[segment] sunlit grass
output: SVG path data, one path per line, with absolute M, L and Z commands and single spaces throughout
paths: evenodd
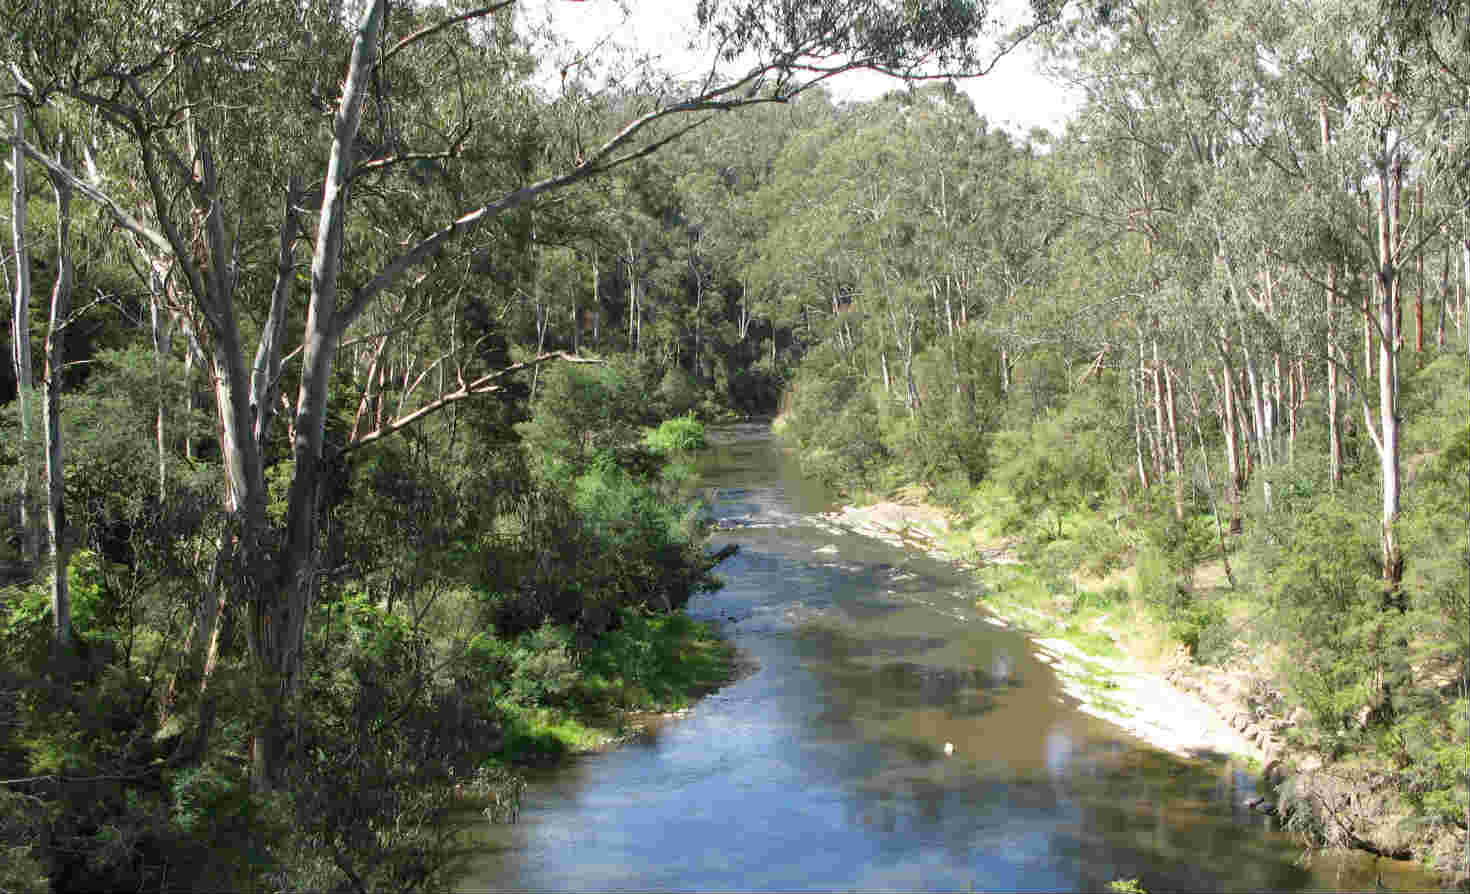
M 546 763 L 571 754 L 599 749 L 625 736 L 632 714 L 674 711 L 689 707 L 694 701 L 729 681 L 735 673 L 735 650 L 707 624 L 695 621 L 681 613 L 653 614 L 633 609 L 624 610 L 621 626 L 605 634 L 574 663 L 574 679 L 556 703 L 527 705 L 507 697 L 497 704 L 505 720 L 506 739 L 496 757 L 511 763 Z

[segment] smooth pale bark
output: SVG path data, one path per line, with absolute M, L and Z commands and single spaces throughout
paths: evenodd
M 637 323 L 638 312 L 637 293 L 637 279 L 631 235 L 625 235 L 627 251 L 626 263 L 629 279 L 629 294 L 628 341 L 631 348 L 638 354 L 640 332 Z
M 1157 439 L 1154 453 L 1155 475 L 1161 482 L 1165 477 L 1166 462 L 1165 455 L 1168 449 L 1167 431 L 1165 423 L 1165 398 L 1157 338 L 1152 341 L 1153 363 L 1150 374 L 1153 390 L 1155 431 Z M 1176 512 L 1182 512 L 1181 508 L 1176 504 Z
M 373 0 L 364 12 L 355 40 L 334 126 L 311 269 L 311 290 L 302 349 L 302 375 L 297 398 L 292 451 L 295 468 L 289 490 L 285 537 L 275 571 L 271 593 L 244 600 L 249 612 L 247 635 L 255 663 L 262 704 L 252 746 L 252 784 L 259 791 L 276 785 L 288 703 L 300 666 L 305 624 L 316 582 L 313 563 L 323 469 L 325 424 L 328 407 L 328 387 L 341 334 L 337 318 L 337 288 L 345 226 L 347 192 L 353 165 L 354 149 L 379 35 L 386 12 L 386 0 Z M 263 490 L 249 494 L 251 519 L 263 508 Z M 250 447 L 256 464 L 260 459 L 252 437 Z M 256 563 L 255 573 L 270 574 L 266 568 Z M 241 544 L 252 551 L 258 544 Z
M 1415 316 L 1415 336 L 1416 366 L 1422 366 L 1422 355 L 1424 347 L 1424 311 L 1425 277 L 1424 251 L 1416 251 L 1417 289 Z M 1423 211 L 1424 195 L 1424 186 L 1422 181 L 1416 185 L 1416 218 L 1422 231 L 1424 223 Z
M 1335 361 L 1338 351 L 1337 313 L 1338 303 L 1338 268 L 1336 263 L 1329 263 L 1325 312 L 1326 316 L 1326 340 L 1327 408 L 1329 432 L 1329 453 L 1330 485 L 1334 490 L 1341 484 L 1343 455 L 1339 419 L 1338 394 L 1338 371 Z M 1319 100 L 1319 117 L 1321 149 L 1326 155 L 1331 143 L 1331 129 L 1326 98 Z
M 24 101 L 16 99 L 12 114 L 12 129 L 17 139 L 12 145 L 12 204 L 11 225 L 12 249 L 18 265 L 11 310 L 12 361 L 17 384 L 17 408 L 19 412 L 21 440 L 20 450 L 21 462 L 19 503 L 23 559 L 33 565 L 38 559 L 37 515 L 35 505 L 37 486 L 34 465 L 31 460 L 35 434 L 32 427 L 34 384 L 31 362 L 29 311 L 31 296 L 30 256 L 26 239 L 27 216 L 26 199 L 26 156 L 19 140 L 24 139 L 26 122 Z
M 1142 387 L 1140 382 L 1136 377 L 1129 375 L 1130 387 L 1133 398 L 1133 408 L 1135 443 L 1135 453 L 1136 469 L 1141 489 L 1147 491 L 1151 485 L 1144 457 L 1144 440 L 1142 412 Z
M 1370 275 L 1364 287 L 1361 309 L 1362 318 L 1364 369 L 1365 377 L 1371 379 L 1374 375 L 1374 347 L 1373 340 L 1374 312 L 1372 300 L 1373 291 L 1375 287 Z
M 1237 435 L 1236 412 L 1232 383 L 1233 373 L 1229 361 L 1227 348 L 1222 345 L 1222 372 L 1220 385 L 1222 409 L 1220 420 L 1225 440 L 1228 478 L 1227 483 L 1227 499 L 1230 504 L 1231 515 L 1229 525 L 1230 534 L 1238 534 L 1242 532 L 1241 509 L 1241 494 L 1244 488 L 1240 462 L 1240 453 Z
M 262 331 L 252 367 L 250 386 L 250 399 L 253 418 L 253 434 L 258 450 L 263 450 L 277 404 L 286 318 L 295 280 L 294 245 L 301 226 L 298 204 L 303 192 L 300 177 L 293 174 L 289 179 L 285 193 L 277 246 L 277 263 L 268 316 Z
M 1181 521 L 1185 518 L 1184 477 L 1182 466 L 1181 450 L 1178 437 L 1173 377 L 1166 364 L 1162 369 L 1165 380 L 1165 397 L 1167 404 L 1168 441 L 1171 453 L 1175 483 L 1174 492 L 1176 519 Z
M 1442 266 L 1440 279 L 1438 287 L 1439 297 L 1439 312 L 1437 321 L 1435 342 L 1437 347 L 1442 348 L 1446 347 L 1446 315 L 1450 292 L 1449 282 L 1450 278 L 1450 252 L 1448 246 L 1442 253 Z
M 1257 371 L 1252 353 L 1245 345 L 1245 334 L 1242 327 L 1242 348 L 1246 376 L 1248 384 L 1251 415 L 1254 431 L 1255 452 L 1259 465 L 1264 469 L 1272 465 L 1270 419 L 1266 406 L 1265 388 Z M 1272 508 L 1272 488 L 1268 475 L 1262 475 L 1262 490 L 1265 508 L 1269 513 Z
M 57 218 L 57 275 L 52 292 L 46 348 L 46 371 L 44 413 L 45 445 L 45 474 L 47 497 L 47 523 L 50 546 L 51 600 L 54 645 L 59 656 L 69 656 L 74 652 L 75 640 L 72 622 L 67 574 L 69 555 L 67 523 L 65 507 L 65 478 L 60 420 L 60 401 L 64 360 L 64 333 L 71 310 L 74 274 L 70 247 L 71 189 L 63 180 L 52 176 L 51 183 L 55 198 Z
M 1331 486 L 1334 490 L 1342 483 L 1342 465 L 1343 455 L 1340 423 L 1338 370 L 1335 358 L 1339 351 L 1337 340 L 1337 313 L 1338 307 L 1337 288 L 1338 280 L 1336 264 L 1330 264 L 1328 272 L 1328 286 L 1326 298 L 1327 346 L 1326 374 L 1327 378 L 1327 411 L 1329 431 L 1329 461 Z
M 166 363 L 171 341 L 170 325 L 163 305 L 162 286 L 155 269 L 150 275 L 150 322 L 151 338 L 154 350 L 155 387 L 157 391 L 155 413 L 155 445 L 157 474 L 158 499 L 161 505 L 167 498 L 167 409 L 164 395 L 165 389 Z
M 1386 158 L 1379 165 L 1379 261 L 1378 282 L 1380 294 L 1379 382 L 1380 450 L 1382 490 L 1383 577 L 1389 600 L 1397 600 L 1402 576 L 1402 558 L 1397 541 L 1395 528 L 1400 509 L 1400 422 L 1398 408 L 1397 348 L 1399 337 L 1397 330 L 1399 282 L 1396 253 L 1399 241 L 1399 196 L 1402 180 L 1401 159 L 1390 163 Z
M 1250 416 L 1247 410 L 1245 373 L 1241 370 L 1230 383 L 1234 396 L 1233 402 L 1236 410 L 1238 430 L 1245 435 L 1245 442 L 1241 452 L 1242 468 L 1242 482 L 1248 482 L 1253 474 L 1255 466 L 1255 452 L 1252 448 L 1253 431 Z

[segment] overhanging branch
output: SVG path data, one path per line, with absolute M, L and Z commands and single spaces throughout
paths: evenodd
M 384 424 L 375 430 L 349 441 L 334 453 L 339 456 L 387 437 L 454 403 L 479 395 L 503 390 L 502 380 L 512 375 L 555 360 L 586 364 L 604 362 L 599 359 L 579 356 L 563 352 L 543 353 L 532 359 L 517 363 L 464 384 L 457 391 L 450 392 L 427 404 Z

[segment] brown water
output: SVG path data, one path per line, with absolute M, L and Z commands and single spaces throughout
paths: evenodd
M 973 585 L 946 566 L 875 541 L 825 528 L 815 514 L 830 507 L 830 496 L 798 474 L 789 459 L 755 426 L 726 429 L 703 466 L 720 529 L 711 547 L 738 542 L 742 551 L 721 568 L 727 587 L 690 603 L 690 615 L 717 622 L 760 669 L 626 746 L 532 776 L 518 825 L 474 824 L 461 890 L 1099 890 L 1118 878 L 1138 878 L 1148 891 L 1372 889 L 1376 875 L 1395 888 L 1429 887 L 1433 880 L 1410 867 L 1353 856 L 1304 862 L 1300 850 L 1241 804 L 1254 792 L 1250 774 L 1225 762 L 1181 762 L 1076 709 L 1020 634 L 981 623 Z

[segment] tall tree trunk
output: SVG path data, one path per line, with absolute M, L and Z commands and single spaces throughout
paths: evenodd
M 31 363 L 29 311 L 31 296 L 30 256 L 26 239 L 27 200 L 25 155 L 20 143 L 24 137 L 26 103 L 18 97 L 13 105 L 12 126 L 16 140 L 12 145 L 12 244 L 17 263 L 17 274 L 11 314 L 12 361 L 17 383 L 17 407 L 20 418 L 20 484 L 19 503 L 23 559 L 33 567 L 39 557 L 36 505 L 37 485 L 32 446 L 35 442 L 33 419 L 34 382 Z M 17 78 L 17 93 L 23 92 Z
M 1142 491 L 1147 491 L 1150 486 L 1150 479 L 1144 457 L 1144 434 L 1142 384 L 1138 377 L 1129 375 L 1130 387 L 1133 397 L 1133 411 L 1135 435 L 1135 453 L 1136 469 Z
M 1243 466 L 1242 477 L 1243 486 L 1254 474 L 1257 452 L 1254 448 L 1254 431 L 1250 413 L 1247 407 L 1250 402 L 1245 399 L 1248 389 L 1243 370 L 1231 384 L 1234 391 L 1234 404 L 1236 409 L 1238 430 L 1245 435 L 1245 442 L 1241 453 Z
M 1342 450 L 1338 402 L 1338 372 L 1336 364 L 1337 344 L 1338 268 L 1335 262 L 1328 265 L 1328 287 L 1326 296 L 1327 354 L 1327 409 L 1329 428 L 1329 451 L 1330 485 L 1334 492 L 1342 481 Z M 1331 131 L 1327 102 L 1324 97 L 1319 102 L 1320 140 L 1323 153 L 1327 154 L 1331 141 Z
M 154 355 L 155 387 L 156 391 L 155 424 L 155 447 L 157 463 L 158 499 L 161 506 L 167 498 L 167 411 L 165 393 L 166 366 L 171 342 L 170 324 L 163 303 L 162 286 L 154 270 L 150 292 L 150 324 Z
M 1417 273 L 1417 292 L 1415 314 L 1415 336 L 1416 366 L 1422 366 L 1422 357 L 1424 342 L 1424 312 L 1425 276 L 1424 253 L 1422 248 L 1416 254 L 1415 260 Z M 1424 195 L 1424 186 L 1422 180 L 1416 186 L 1416 216 L 1421 232 L 1424 225 L 1423 211 Z
M 1441 276 L 1438 289 L 1439 293 L 1439 312 L 1436 330 L 1436 346 L 1443 349 L 1446 345 L 1446 314 L 1450 291 L 1450 277 L 1451 253 L 1447 244 L 1443 252 Z
M 285 536 L 273 575 L 261 562 L 259 535 L 264 525 L 263 493 L 251 493 L 241 545 L 245 567 L 265 578 L 266 588 L 243 594 L 251 616 L 247 631 L 261 704 L 252 745 L 252 785 L 265 791 L 277 785 L 290 704 L 301 664 L 305 624 L 316 582 L 315 560 L 318 519 L 324 476 L 324 441 L 330 379 L 342 325 L 337 318 L 337 282 L 341 264 L 348 185 L 353 165 L 353 146 L 358 133 L 367 86 L 386 9 L 386 0 L 371 0 L 358 27 L 336 117 L 311 268 L 311 288 L 302 353 L 302 375 L 296 403 L 293 476 L 289 487 Z
M 637 275 L 631 235 L 626 235 L 627 253 L 626 263 L 629 277 L 629 345 L 635 354 L 641 353 L 641 336 L 640 313 L 637 295 Z
M 1165 380 L 1165 397 L 1167 404 L 1168 439 L 1172 461 L 1174 477 L 1174 498 L 1176 519 L 1183 521 L 1186 513 L 1185 509 L 1184 490 L 1185 486 L 1180 444 L 1178 436 L 1173 378 L 1167 365 L 1161 370 Z
M 1165 395 L 1157 339 L 1152 340 L 1153 363 L 1150 374 L 1151 378 L 1154 404 L 1154 430 L 1157 434 L 1157 444 L 1154 451 L 1155 475 L 1160 481 L 1164 480 L 1166 465 L 1165 455 L 1168 451 L 1167 432 L 1165 421 Z
M 50 544 L 51 598 L 55 647 L 59 656 L 69 657 L 74 653 L 75 639 L 73 631 L 67 575 L 69 553 L 65 498 L 65 479 L 60 421 L 60 398 L 63 385 L 64 335 L 71 309 L 73 286 L 73 268 L 70 246 L 71 188 L 63 179 L 51 177 L 52 187 L 55 196 L 57 220 L 57 275 L 52 292 L 46 351 L 46 372 L 44 414 L 46 459 L 47 520 Z M 63 140 L 59 158 L 63 164 L 68 164 Z
M 1234 398 L 1233 376 L 1225 346 L 1220 350 L 1223 357 L 1221 383 L 1223 409 L 1220 418 L 1225 440 L 1228 476 L 1227 485 L 1227 499 L 1230 504 L 1229 530 L 1231 534 L 1240 534 L 1242 529 L 1241 512 L 1241 494 L 1244 484 L 1241 469 Z
M 184 396 L 185 421 L 183 433 L 185 458 L 192 464 L 197 460 L 193 424 L 197 398 L 196 394 L 194 376 L 195 356 L 193 351 L 185 351 L 184 387 L 185 391 Z
M 1336 264 L 1330 264 L 1328 272 L 1328 289 L 1326 299 L 1327 339 L 1327 361 L 1326 365 L 1327 389 L 1327 411 L 1329 427 L 1329 461 L 1331 486 L 1334 490 L 1342 483 L 1342 465 L 1343 455 L 1340 422 L 1338 372 L 1336 359 L 1339 352 L 1337 336 L 1338 299 L 1337 295 L 1338 269 Z
M 1379 398 L 1381 445 L 1383 569 L 1384 585 L 1390 601 L 1398 601 L 1402 574 L 1402 561 L 1395 530 L 1400 507 L 1400 421 L 1398 411 L 1397 348 L 1399 334 L 1395 328 L 1398 320 L 1397 297 L 1399 293 L 1396 251 L 1399 237 L 1398 202 L 1402 179 L 1402 160 L 1381 161 L 1379 192 L 1378 284 L 1380 293 Z
M 1262 469 L 1267 469 L 1273 464 L 1270 423 L 1266 402 L 1265 387 L 1257 371 L 1252 353 L 1246 343 L 1246 336 L 1242 325 L 1241 333 L 1245 372 L 1248 383 L 1250 406 L 1257 460 Z M 1268 473 L 1261 476 L 1263 498 L 1266 511 L 1270 512 L 1272 508 L 1272 487 Z

